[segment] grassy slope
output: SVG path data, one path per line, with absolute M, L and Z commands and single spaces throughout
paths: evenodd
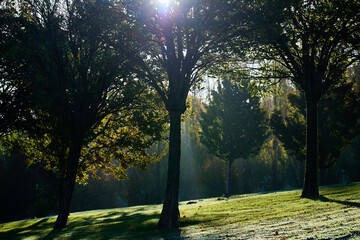
M 320 188 L 321 197 L 315 200 L 300 199 L 300 190 L 258 194 L 254 194 L 233 196 L 229 199 L 219 199 L 215 198 L 199 200 L 192 204 L 181 203 L 180 207 L 182 227 L 178 230 L 164 231 L 156 230 L 156 225 L 161 209 L 161 205 L 139 206 L 119 209 L 90 211 L 86 212 L 72 213 L 69 218 L 68 227 L 61 231 L 50 231 L 55 221 L 55 217 L 27 220 L 7 223 L 0 225 L 0 239 L 178 239 L 182 238 L 199 239 L 329 239 L 360 239 L 360 183 L 325 187 Z

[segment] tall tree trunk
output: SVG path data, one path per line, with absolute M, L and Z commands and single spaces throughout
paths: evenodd
M 180 157 L 181 135 L 181 116 L 182 112 L 174 111 L 170 111 L 170 129 L 169 152 L 168 169 L 167 184 L 165 193 L 163 206 L 160 219 L 159 218 L 158 227 L 160 229 L 167 229 L 176 228 L 180 226 L 178 221 L 179 215 L 178 203 L 179 191 L 180 165 Z
M 65 179 L 62 173 L 59 177 L 58 182 L 58 209 L 60 209 L 62 200 L 62 196 L 64 195 L 65 183 Z
M 226 197 L 230 197 L 230 186 L 231 170 L 232 162 L 233 162 L 232 160 L 228 160 L 227 176 L 226 191 L 225 195 Z
M 319 195 L 317 176 L 318 166 L 318 143 L 317 139 L 318 135 L 317 121 L 318 115 L 317 116 L 318 107 L 318 103 L 311 95 L 306 97 L 306 101 L 307 101 L 306 105 L 307 109 L 306 118 L 306 155 L 304 183 L 303 189 L 301 197 L 304 198 L 309 198 L 318 197 Z
M 67 169 L 66 173 L 64 186 L 62 196 L 58 196 L 60 197 L 60 205 L 58 214 L 56 222 L 53 229 L 62 229 L 66 227 L 67 221 L 69 214 L 72 196 L 75 184 L 80 155 L 82 145 L 80 139 L 76 139 L 72 144 L 69 153 Z
M 60 172 L 58 178 L 58 209 L 60 209 L 61 204 L 61 200 L 63 195 L 65 183 L 65 171 L 66 173 L 65 164 L 65 157 L 62 157 L 59 162 L 60 166 L 59 165 Z

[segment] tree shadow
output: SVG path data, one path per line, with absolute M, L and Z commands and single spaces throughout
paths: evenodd
M 110 212 L 107 214 L 101 214 L 98 216 L 93 216 L 85 217 L 74 215 L 70 217 L 66 228 L 59 230 L 49 230 L 53 228 L 54 221 L 47 218 L 41 219 L 30 225 L 23 228 L 19 227 L 5 232 L 0 232 L 0 239 L 22 239 L 30 237 L 47 240 L 59 238 L 60 239 L 97 239 L 101 240 L 110 239 L 184 239 L 181 235 L 182 229 L 158 230 L 157 227 L 157 221 L 160 216 L 160 212 L 151 212 L 145 213 L 141 211 L 141 208 L 134 211 L 124 212 Z M 184 227 L 196 224 L 203 223 L 202 221 L 194 221 L 187 219 L 181 219 L 181 226 Z
M 331 199 L 328 198 L 322 195 L 316 198 L 314 198 L 314 200 L 318 200 L 324 202 L 333 202 L 347 206 L 351 207 L 355 207 L 360 208 L 360 203 L 356 202 L 346 201 Z
M 90 217 L 79 220 L 74 219 L 70 221 L 65 229 L 59 230 L 53 230 L 41 239 L 48 240 L 56 238 L 78 239 L 82 239 L 85 237 L 88 239 L 97 239 L 101 240 L 112 239 L 153 239 L 151 238 L 160 239 L 182 239 L 180 229 L 162 230 L 157 230 L 157 220 L 161 217 L 159 213 L 144 214 L 140 212 L 140 210 L 129 212 L 116 212 L 103 215 L 99 218 Z
M 40 219 L 34 223 L 26 227 L 19 229 L 14 229 L 4 232 L 0 232 L 0 239 L 20 239 L 22 238 L 18 235 L 22 232 L 24 233 L 23 236 L 23 237 L 27 237 L 31 235 L 32 235 L 33 232 L 40 231 L 44 228 L 45 223 L 50 219 L 46 218 L 42 218 L 44 219 Z

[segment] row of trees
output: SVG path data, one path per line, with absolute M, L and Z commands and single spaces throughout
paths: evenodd
M 317 176 L 317 139 L 318 103 L 327 91 L 343 81 L 346 69 L 359 59 L 359 26 L 360 14 L 359 1 L 321 1 L 309 0 L 278 1 L 260 0 L 251 2 L 227 1 L 171 1 L 166 4 L 155 1 L 79 1 L 36 1 L 29 0 L 20 2 L 6 1 L 2 4 L 1 15 L 1 100 L 2 133 L 10 132 L 4 140 L 6 148 L 15 146 L 25 152 L 34 160 L 48 161 L 47 165 L 58 173 L 60 181 L 60 204 L 58 217 L 55 228 L 65 228 L 76 177 L 83 178 L 88 172 L 103 168 L 113 172 L 121 178 L 128 167 L 134 165 L 144 166 L 151 160 L 146 148 L 161 138 L 165 120 L 161 105 L 166 109 L 170 122 L 168 174 L 162 213 L 158 225 L 160 229 L 178 227 L 179 210 L 178 206 L 180 167 L 181 115 L 186 111 L 186 99 L 191 88 L 198 86 L 202 75 L 212 68 L 214 73 L 226 71 L 233 62 L 243 61 L 247 63 L 246 71 L 229 68 L 231 73 L 242 74 L 253 79 L 249 84 L 251 89 L 268 91 L 268 85 L 284 78 L 289 79 L 304 92 L 306 101 L 306 167 L 302 197 L 318 197 Z M 228 159 L 249 154 L 235 155 L 228 150 L 225 155 Z M 149 87 L 156 91 L 158 98 Z
M 18 130 L 4 136 L 3 144 L 8 150 L 12 149 L 26 153 L 31 162 L 46 161 L 46 167 L 56 172 L 59 179 L 59 214 L 54 229 L 63 229 L 66 225 L 76 178 L 80 181 L 86 178 L 90 171 L 96 174 L 97 170 L 104 169 L 114 173 L 118 179 L 125 179 L 124 171 L 131 166 L 145 167 L 154 158 L 145 150 L 161 139 L 163 125 L 167 120 L 163 118 L 159 101 L 143 82 L 136 78 L 131 63 L 124 52 L 137 42 L 127 41 L 129 26 L 124 24 L 124 15 L 119 14 L 113 3 L 100 1 L 75 1 L 71 2 L 47 1 L 27 1 L 14 7 L 23 7 L 17 14 L 8 9 L 2 10 L 1 66 L 3 94 L 12 97 L 17 97 L 12 103 L 3 99 L 4 111 L 1 116 L 5 119 L 13 115 L 8 111 L 7 104 L 20 111 L 13 123 L 21 122 L 20 128 L 8 121 L 7 130 L 13 127 Z M 18 91 L 25 92 L 19 95 Z
M 167 156 L 164 156 L 160 161 L 148 166 L 146 170 L 136 168 L 128 169 L 127 174 L 129 179 L 124 181 L 117 181 L 108 173 L 100 172 L 101 181 L 90 177 L 85 184 L 77 184 L 75 187 L 70 211 L 79 211 L 149 204 L 161 204 L 165 188 L 164 182 L 166 178 Z M 57 184 L 55 175 L 42 169 L 42 166 L 34 165 L 29 168 L 25 168 L 25 159 L 19 155 L 14 155 L 9 158 L 3 156 L 0 163 L 0 192 L 7 197 L 0 200 L 0 204 L 7 207 L 0 213 L 0 223 L 29 217 L 39 217 L 57 214 L 56 195 Z M 200 140 L 202 133 L 199 119 L 209 100 L 202 98 L 202 105 L 199 100 L 193 97 L 188 101 L 189 111 L 182 124 L 181 167 L 179 201 L 211 197 L 218 197 L 226 193 L 227 179 L 227 163 L 209 153 Z M 258 154 L 254 154 L 246 159 L 237 159 L 232 162 L 231 177 L 229 195 L 286 189 L 301 188 L 304 173 L 303 154 L 296 158 L 294 151 L 284 150 L 284 144 L 271 134 L 265 141 Z M 337 161 L 332 166 L 320 171 L 320 184 L 332 184 L 360 180 L 358 155 L 359 143 L 359 136 L 347 147 L 342 149 Z M 282 95 L 261 100 L 261 108 L 271 112 L 278 108 L 283 114 L 287 113 L 292 114 L 292 106 L 286 101 L 286 84 Z M 292 132 L 290 127 L 287 133 L 287 138 L 292 139 Z M 301 117 L 302 125 L 301 129 L 305 128 L 305 118 Z M 162 146 L 155 146 L 153 151 L 161 151 Z M 344 99 L 340 98 L 337 102 L 342 103 Z M 333 142 L 330 138 L 325 144 Z M 346 119 L 344 114 L 339 120 Z M 320 117 L 319 126 L 323 124 Z M 335 150 L 341 147 L 337 144 Z M 303 132 L 302 142 L 305 138 Z M 354 113 L 357 108 L 353 108 Z

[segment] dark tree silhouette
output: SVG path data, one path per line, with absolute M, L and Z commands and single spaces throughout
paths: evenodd
M 191 88 L 197 86 L 201 80 L 201 75 L 221 57 L 215 53 L 226 36 L 224 33 L 226 28 L 221 26 L 225 17 L 220 10 L 222 6 L 221 1 L 207 1 L 191 0 L 189 1 L 172 1 L 168 4 L 164 4 L 154 1 L 131 1 L 127 9 L 134 22 L 139 27 L 134 29 L 134 34 L 139 36 L 138 42 L 142 53 L 136 59 L 140 68 L 139 75 L 148 79 L 148 83 L 158 92 L 164 102 L 170 118 L 169 158 L 167 183 L 163 207 L 158 227 L 162 229 L 166 229 L 179 227 L 178 216 L 179 218 L 178 199 L 179 193 L 181 128 L 180 130 L 181 116 L 186 111 L 186 99 Z
M 7 26 L 13 24 L 20 27 L 5 28 L 2 34 L 8 36 L 8 43 L 16 42 L 12 48 L 7 49 L 7 58 L 1 58 L 1 65 L 11 66 L 22 60 L 24 67 L 18 77 L 5 69 L 0 78 L 7 78 L 9 84 L 15 81 L 23 81 L 30 86 L 27 95 L 35 122 L 30 124 L 26 131 L 9 135 L 6 142 L 15 147 L 20 147 L 35 161 L 39 159 L 58 172 L 60 179 L 60 197 L 59 212 L 54 228 L 59 229 L 66 227 L 76 177 L 80 178 L 89 171 L 103 168 L 113 172 L 119 179 L 125 176 L 124 170 L 133 165 L 144 167 L 150 162 L 150 155 L 145 151 L 154 142 L 160 139 L 163 121 L 155 122 L 161 111 L 144 104 L 148 100 L 153 106 L 158 103 L 144 84 L 133 76 L 131 72 L 132 66 L 120 48 L 115 49 L 112 43 L 121 44 L 123 48 L 130 49 L 133 43 L 126 34 L 127 30 L 124 21 L 125 16 L 119 14 L 112 2 L 100 1 L 57 1 L 53 2 L 25 1 L 32 7 L 25 9 L 24 14 L 14 15 L 12 20 L 7 22 Z M 21 55 L 11 54 L 13 50 L 20 51 Z M 28 76 L 24 79 L 20 79 L 24 75 Z M 116 164 L 115 159 L 121 162 Z
M 318 144 L 317 140 L 318 132 L 318 103 L 327 91 L 335 86 L 344 79 L 344 74 L 347 68 L 359 60 L 360 12 L 360 2 L 356 0 L 343 0 L 337 1 L 319 0 L 302 0 L 282 1 L 260 0 L 252 4 L 243 5 L 239 8 L 239 21 L 247 21 L 247 26 L 237 31 L 243 36 L 246 34 L 254 45 L 250 47 L 252 56 L 261 67 L 260 85 L 274 84 L 274 80 L 282 78 L 290 79 L 304 92 L 306 101 L 306 155 L 304 184 L 301 197 L 315 197 L 319 196 L 317 179 L 318 159 Z M 249 39 L 244 41 L 248 43 Z
M 327 92 L 325 96 L 319 101 L 319 131 L 318 141 L 319 143 L 319 168 L 321 172 L 330 167 L 335 163 L 339 156 L 341 149 L 351 142 L 360 132 L 359 124 L 358 120 L 360 116 L 360 101 L 359 90 L 355 85 L 355 81 L 343 83 L 339 86 Z M 306 150 L 305 145 L 305 131 L 306 107 L 304 95 L 294 92 L 290 92 L 287 96 L 290 106 L 287 116 L 284 119 L 279 108 L 275 111 L 270 120 L 270 125 L 275 135 L 281 140 L 288 151 L 293 154 L 299 159 L 304 159 Z M 320 179 L 322 185 L 326 183 L 321 174 Z

